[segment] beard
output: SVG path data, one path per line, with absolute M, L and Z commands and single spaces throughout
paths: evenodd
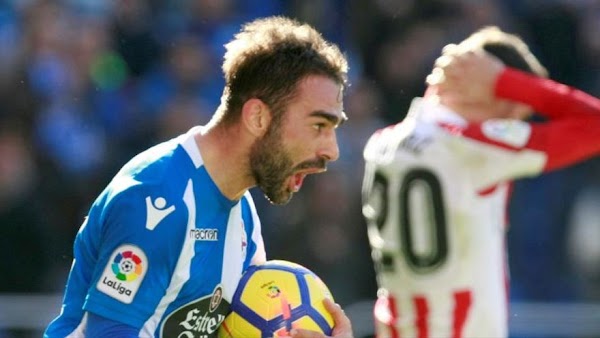
M 294 170 L 293 162 L 281 139 L 281 131 L 278 125 L 272 125 L 263 137 L 255 142 L 252 147 L 250 154 L 250 162 L 251 170 L 258 187 L 261 189 L 267 199 L 273 204 L 282 205 L 288 203 L 294 193 L 289 191 L 285 183 Z

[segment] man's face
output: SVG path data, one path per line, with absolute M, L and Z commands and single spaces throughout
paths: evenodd
M 298 94 L 288 105 L 281 120 L 272 122 L 268 130 L 262 138 L 256 141 L 252 148 L 250 163 L 252 172 L 257 183 L 269 201 L 275 204 L 286 204 L 301 187 L 304 179 L 309 174 L 318 173 L 326 170 L 327 162 L 337 160 L 339 153 L 336 137 L 336 127 L 346 119 L 343 111 L 341 86 L 326 77 L 320 76 L 310 76 L 299 83 Z

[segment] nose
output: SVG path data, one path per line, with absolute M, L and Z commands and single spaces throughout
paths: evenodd
M 339 157 L 339 149 L 337 141 L 337 137 L 335 131 L 331 131 L 326 137 L 319 150 L 317 155 L 320 157 L 332 162 L 337 160 Z

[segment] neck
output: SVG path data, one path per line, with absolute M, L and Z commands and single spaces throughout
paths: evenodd
M 247 190 L 254 186 L 255 182 L 250 171 L 249 154 L 253 139 L 241 131 L 239 125 L 234 125 L 226 128 L 217 124 L 218 125 L 209 125 L 207 129 L 202 133 L 195 136 L 196 143 L 199 147 L 207 171 L 223 195 L 231 200 L 239 200 Z

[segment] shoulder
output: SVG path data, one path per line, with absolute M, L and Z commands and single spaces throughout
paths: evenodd
M 374 132 L 366 143 L 363 154 L 366 161 L 381 161 L 382 159 L 392 157 L 400 143 L 405 138 L 417 132 L 421 134 L 432 127 L 432 123 L 427 123 L 423 116 L 435 105 L 431 100 L 420 97 L 414 97 L 405 118 L 398 123 L 389 125 Z
M 115 176 L 108 187 L 117 194 L 134 190 L 140 191 L 149 190 L 165 190 L 172 189 L 178 191 L 183 190 L 195 167 L 190 157 L 181 145 L 181 136 L 164 142 L 150 148 L 140 153 L 127 162 Z
M 193 164 L 175 139 L 173 139 L 146 150 L 133 158 L 117 173 L 98 197 L 92 206 L 97 210 L 101 209 L 104 214 L 112 212 L 116 209 L 128 210 L 127 214 L 137 210 L 141 212 L 152 206 L 159 209 L 161 204 L 172 204 L 181 200 L 192 171 Z
M 512 150 L 519 150 L 526 146 L 532 134 L 532 125 L 525 121 L 513 119 L 491 119 L 483 122 L 469 125 L 464 132 L 464 136 L 488 144 Z
M 489 139 L 504 143 L 519 148 L 525 146 L 531 134 L 532 128 L 530 124 L 524 121 L 511 119 L 496 119 L 483 122 L 480 127 L 483 134 Z
M 180 143 L 180 138 L 175 138 L 154 146 L 136 155 L 123 166 L 115 178 L 124 177 L 129 177 L 140 182 L 155 182 L 159 183 L 167 179 L 171 179 L 171 175 L 173 171 L 182 171 L 187 167 L 192 166 L 192 162 Z
M 427 130 L 429 126 L 421 121 L 409 116 L 399 123 L 388 126 L 378 130 L 371 135 L 364 148 L 363 155 L 366 162 L 373 162 L 384 163 L 392 161 L 400 145 L 407 139 L 417 137 L 421 137 L 428 134 Z
M 393 139 L 394 129 L 398 127 L 399 123 L 394 125 L 389 125 L 374 132 L 369 138 L 364 148 L 363 155 L 366 161 L 373 161 L 381 157 L 386 149 L 390 148 L 390 144 Z

